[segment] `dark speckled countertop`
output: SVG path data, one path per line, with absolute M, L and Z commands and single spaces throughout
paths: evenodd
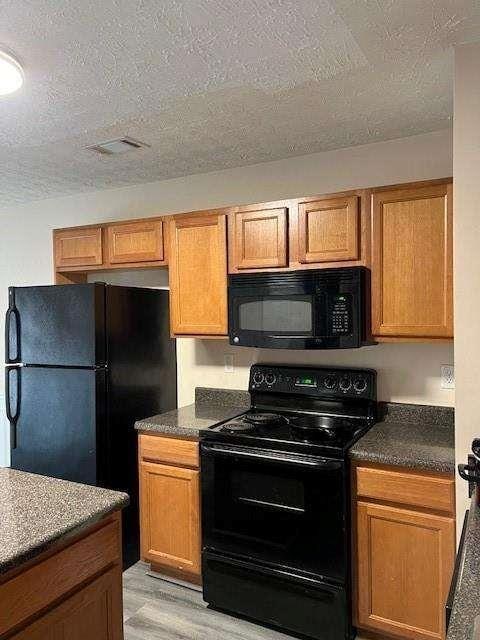
M 479 488 L 472 496 L 471 505 L 466 524 L 464 543 L 459 566 L 459 574 L 447 636 L 447 640 L 480 640 L 480 525 Z
M 392 465 L 443 472 L 453 472 L 455 467 L 454 452 L 454 408 L 390 403 L 379 403 L 380 410 L 383 420 L 378 423 L 351 448 L 350 455 L 353 459 Z M 250 395 L 245 391 L 205 388 L 199 387 L 195 393 L 195 403 L 178 409 L 138 421 L 135 426 L 136 430 L 183 437 L 198 437 L 201 430 L 232 418 L 244 412 L 250 405 Z
M 6 468 L 0 468 L 0 575 L 35 557 L 66 536 L 73 535 L 109 514 L 126 506 L 129 500 L 128 496 L 123 493 L 27 473 Z
M 454 408 L 388 403 L 381 406 L 385 418 L 377 424 L 350 449 L 350 457 L 355 460 L 441 472 L 454 473 L 455 469 L 454 438 Z
M 206 429 L 214 425 L 232 418 L 246 411 L 250 405 L 250 397 L 248 392 L 243 391 L 205 388 L 196 388 L 195 403 L 161 414 L 137 421 L 135 425 L 136 429 L 143 432 L 152 432 L 162 434 L 189 437 L 198 437 L 201 430 Z

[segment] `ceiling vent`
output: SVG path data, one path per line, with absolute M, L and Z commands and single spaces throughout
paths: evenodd
M 149 147 L 149 145 L 129 137 L 123 137 L 121 138 L 115 139 L 92 145 L 86 147 L 86 149 L 91 150 L 106 155 L 113 155 L 122 154 L 131 151 Z

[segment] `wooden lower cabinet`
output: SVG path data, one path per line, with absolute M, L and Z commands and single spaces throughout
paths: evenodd
M 10 640 L 119 640 L 123 640 L 122 618 L 121 569 L 119 567 L 110 570 L 90 584 L 79 591 L 20 632 L 13 636 Z
M 139 448 L 140 462 L 140 505 L 141 551 L 142 559 L 151 563 L 153 569 L 196 583 L 200 582 L 201 566 L 200 494 L 200 473 L 198 467 L 198 443 L 159 436 L 141 435 Z M 180 464 L 166 463 L 162 459 L 175 460 L 175 454 Z M 179 466 L 183 462 L 196 467 Z
M 455 521 L 453 515 L 453 501 L 441 513 L 436 509 L 374 501 L 369 501 L 360 496 L 354 506 L 356 513 L 356 607 L 357 627 L 379 633 L 383 636 L 404 638 L 411 640 L 442 640 L 445 636 L 445 604 L 453 571 L 455 548 Z M 412 485 L 417 483 L 418 487 L 410 493 L 406 493 L 399 499 L 404 502 L 417 501 L 421 491 L 420 483 L 434 477 L 412 473 Z M 437 504 L 436 496 L 432 494 L 432 503 Z M 357 469 L 357 480 L 360 476 L 361 469 Z M 431 486 L 427 484 L 425 489 L 430 490 Z M 393 470 L 392 479 L 396 477 Z
M 17 567 L 0 577 L 0 639 L 27 640 L 123 640 L 122 581 L 121 515 L 117 512 L 106 517 L 74 537 L 61 540 L 31 562 L 25 562 L 25 567 Z

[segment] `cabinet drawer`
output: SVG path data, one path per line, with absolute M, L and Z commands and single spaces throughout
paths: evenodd
M 356 472 L 357 496 L 371 498 L 391 502 L 443 511 L 450 513 L 454 513 L 454 478 L 448 476 L 420 474 L 406 470 L 389 470 L 364 467 L 357 467 Z
M 199 449 L 198 442 L 160 436 L 153 436 L 141 434 L 139 444 L 140 456 L 142 460 L 167 463 L 173 465 L 180 465 L 195 468 L 199 468 Z

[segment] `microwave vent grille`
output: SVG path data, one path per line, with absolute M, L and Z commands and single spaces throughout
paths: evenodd
M 299 282 L 313 281 L 327 285 L 330 283 L 337 285 L 342 284 L 347 284 L 358 281 L 366 270 L 364 267 L 345 267 L 347 268 L 307 270 L 292 272 L 253 274 L 237 274 L 229 276 L 229 284 L 234 286 L 239 285 L 243 286 L 247 285 L 261 286 L 263 283 L 269 286 L 284 285 L 282 286 L 294 285 Z

